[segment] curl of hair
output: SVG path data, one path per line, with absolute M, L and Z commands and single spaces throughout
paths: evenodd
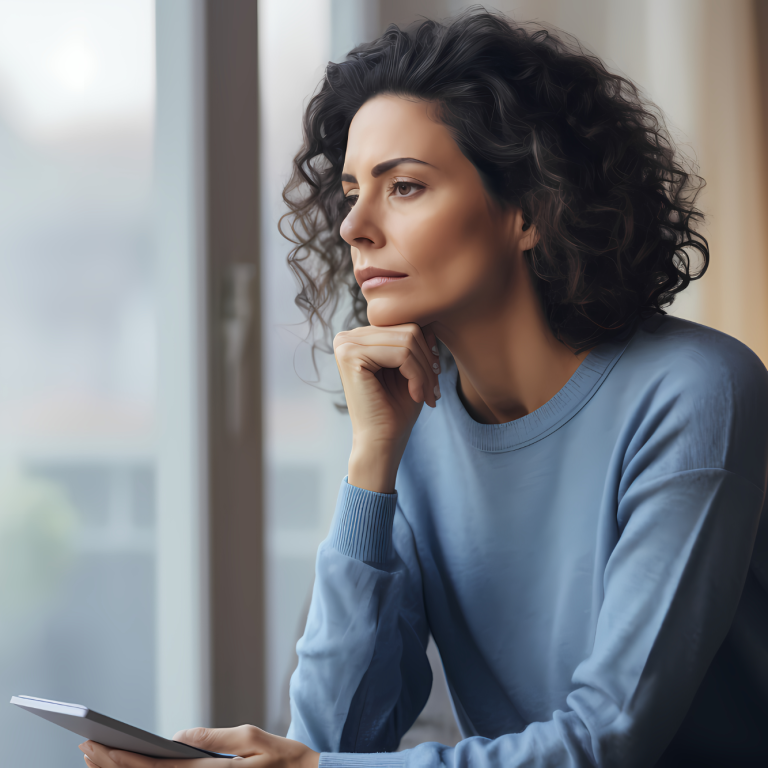
M 705 238 L 695 230 L 704 218 L 694 203 L 704 183 L 674 147 L 658 109 L 644 101 L 633 82 L 608 71 L 599 59 L 585 51 L 571 38 L 476 9 L 441 24 L 427 19 L 403 31 L 393 24 L 378 39 L 353 49 L 342 63 L 329 63 L 325 76 L 306 109 L 303 122 L 304 142 L 283 195 L 289 210 L 281 221 L 281 231 L 294 245 L 287 260 L 301 287 L 295 301 L 311 324 L 319 323 L 329 346 L 332 320 L 345 288 L 352 297 L 351 312 L 344 324 L 366 325 L 366 302 L 354 278 L 349 246 L 338 233 L 346 211 L 341 182 L 349 124 L 366 100 L 384 93 L 429 100 L 467 158 L 475 165 L 489 194 L 503 204 L 515 204 L 538 230 L 539 242 L 526 256 L 538 287 L 547 320 L 555 336 L 577 352 L 608 340 L 650 314 L 659 313 L 709 266 L 709 250 Z M 692 269 L 690 255 L 697 250 L 701 263 L 698 270 Z

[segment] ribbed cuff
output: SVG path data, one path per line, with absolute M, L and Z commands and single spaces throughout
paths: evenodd
M 403 753 L 331 753 L 325 752 L 320 755 L 318 768 L 370 768 L 374 765 L 378 768 L 402 768 L 405 764 L 405 758 Z
M 365 490 L 349 484 L 346 477 L 342 482 L 329 539 L 332 546 L 346 556 L 372 563 L 383 563 L 389 561 L 393 555 L 392 538 L 393 523 L 398 493 L 384 494 Z

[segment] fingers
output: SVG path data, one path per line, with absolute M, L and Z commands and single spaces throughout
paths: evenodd
M 209 751 L 247 756 L 264 753 L 272 735 L 252 725 L 242 725 L 237 727 L 220 729 L 196 728 L 180 731 L 174 736 L 173 740 Z
M 83 752 L 86 763 L 89 767 L 95 766 L 95 768 L 117 768 L 115 763 L 109 756 L 109 749 L 100 744 L 91 741 L 87 741 L 79 745 L 79 749 Z
M 80 749 L 84 752 L 86 759 L 98 768 L 159 768 L 165 761 L 130 752 L 113 749 L 91 741 L 80 745 Z M 188 768 L 209 768 L 206 766 L 197 766 L 198 760 L 184 761 L 189 763 Z M 224 762 L 219 759 L 219 763 Z
M 440 362 L 438 340 L 436 335 L 430 323 L 421 329 L 426 343 L 429 348 L 430 354 L 430 359 L 432 362 L 432 367 L 438 375 L 440 372 Z M 440 397 L 439 383 L 438 381 L 436 393 L 438 398 Z
M 408 324 L 401 327 L 403 331 L 410 334 L 418 346 L 421 352 L 423 360 L 429 370 L 436 376 L 439 371 L 439 365 L 430 350 L 421 327 L 416 324 Z
M 435 359 L 439 361 L 439 351 L 438 340 L 431 324 L 429 324 L 421 328 L 426 343 Z
M 350 362 L 354 362 L 357 355 L 364 356 L 375 366 L 400 368 L 408 358 L 381 352 L 385 347 L 407 350 L 422 369 L 424 375 L 418 375 L 411 365 L 400 371 L 409 381 L 409 391 L 416 402 L 425 402 L 434 408 L 439 395 L 439 387 L 438 376 L 440 372 L 439 359 L 430 348 L 421 328 L 415 324 L 382 328 L 371 326 L 363 327 L 338 334 L 334 341 L 334 349 L 337 355 L 350 354 Z M 355 349 L 343 350 L 344 344 L 358 345 Z M 431 337 L 436 347 L 436 339 L 431 332 Z
M 434 404 L 434 394 L 429 392 L 430 382 L 424 367 L 418 359 L 408 350 L 395 347 L 374 347 L 364 346 L 360 354 L 365 357 L 369 356 L 382 366 L 382 374 L 388 372 L 395 373 L 394 378 L 383 374 L 379 379 L 392 394 L 395 394 L 393 388 L 399 384 L 395 369 L 399 370 L 400 377 L 399 381 L 406 380 L 408 392 L 412 400 L 417 403 L 426 402 Z
M 89 741 L 79 746 L 85 757 L 88 768 L 173 768 L 179 765 L 180 761 L 173 759 L 154 758 L 130 752 L 109 748 L 95 742 Z M 226 758 L 183 759 L 184 768 L 232 768 L 232 761 Z
M 397 369 L 407 381 L 408 391 L 412 399 L 417 403 L 426 402 L 434 406 L 435 398 L 432 381 L 435 377 L 427 368 L 420 356 L 406 346 L 384 346 L 349 342 L 337 348 L 337 355 L 342 363 L 346 362 L 356 365 L 361 365 L 374 373 L 382 384 L 387 380 L 378 373 L 384 369 Z M 367 341 L 374 341 L 376 337 L 371 337 Z

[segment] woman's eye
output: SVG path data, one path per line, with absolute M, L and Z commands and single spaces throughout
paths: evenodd
M 346 203 L 350 208 L 356 204 L 359 194 L 356 190 L 355 192 L 351 192 L 345 196 Z
M 396 181 L 394 184 L 393 192 L 396 197 L 411 197 L 423 189 L 423 185 L 412 182 L 400 181 Z

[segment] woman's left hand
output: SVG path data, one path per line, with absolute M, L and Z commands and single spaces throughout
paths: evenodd
M 243 725 L 235 728 L 217 729 L 196 728 L 179 732 L 174 736 L 174 740 L 209 751 L 240 755 L 237 764 L 240 768 L 318 768 L 319 754 L 299 742 L 270 734 L 254 726 Z M 112 749 L 92 741 L 88 741 L 80 745 L 88 768 L 232 768 L 232 760 L 223 758 L 166 759 L 143 756 L 135 753 Z

